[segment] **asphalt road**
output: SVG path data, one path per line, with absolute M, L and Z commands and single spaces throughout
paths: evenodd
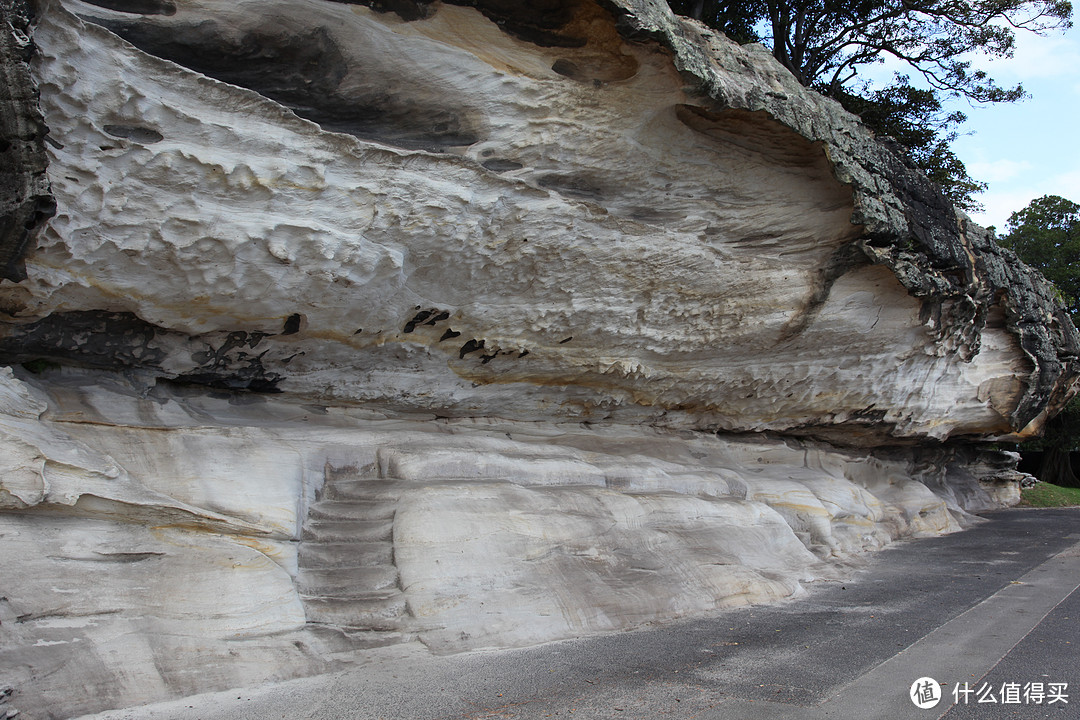
M 415 644 L 366 652 L 345 672 L 249 690 L 218 693 L 93 716 L 101 720 L 272 720 L 276 718 L 422 720 L 481 718 L 594 718 L 738 720 L 745 718 L 947 718 L 1080 718 L 1080 629 L 1080 509 L 1003 511 L 988 514 L 986 523 L 950 536 L 901 542 L 875 555 L 847 581 L 814 584 L 802 598 L 780 605 L 727 611 L 714 617 L 638 631 L 551 643 L 538 647 L 437 657 Z M 941 700 L 934 708 L 919 709 L 908 696 L 913 682 L 926 675 L 941 683 Z

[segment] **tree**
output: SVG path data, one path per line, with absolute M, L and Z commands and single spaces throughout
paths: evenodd
M 1009 58 L 1015 47 L 1014 28 L 1040 32 L 1071 26 L 1072 6 L 1065 0 L 850 0 L 764 0 L 774 56 L 806 87 L 820 86 L 829 93 L 852 82 L 862 66 L 881 62 L 885 56 L 892 56 L 920 75 L 934 91 L 963 96 L 979 102 L 1013 101 L 1023 96 L 1022 88 L 1002 89 L 984 71 L 971 69 L 970 52 Z
M 1026 208 L 1012 214 L 1007 222 L 1008 233 L 998 239 L 1000 244 L 1014 250 L 1025 263 L 1041 271 L 1057 287 L 1061 302 L 1076 324 L 1080 324 L 1080 205 L 1059 196 L 1047 195 L 1031 202 Z M 1038 475 L 1041 480 L 1067 487 L 1080 487 L 1080 481 L 1071 465 L 1070 452 L 1080 449 L 1080 396 L 1072 400 L 1060 414 L 1048 421 L 1043 438 L 1022 444 L 1021 450 L 1043 451 Z
M 730 2 L 723 0 L 669 0 L 668 4 L 675 13 L 693 18 L 723 32 L 731 39 L 740 43 L 759 42 L 761 38 L 755 26 L 759 24 L 764 15 L 764 3 L 759 0 L 748 0 L 740 2 Z
M 892 85 L 879 89 L 861 88 L 861 94 L 841 88 L 834 90 L 833 95 L 847 110 L 858 116 L 879 135 L 891 137 L 907 151 L 915 162 L 931 180 L 935 182 L 956 206 L 971 211 L 979 209 L 979 204 L 973 199 L 974 195 L 986 189 L 986 184 L 971 177 L 964 164 L 951 149 L 950 144 L 958 135 L 956 128 L 968 118 L 959 111 L 945 112 L 938 94 L 934 90 L 912 87 L 907 76 L 897 75 Z
M 977 103 L 1013 102 L 1024 97 L 1023 87 L 1002 88 L 984 71 L 972 68 L 972 54 L 1010 58 L 1015 46 L 1015 29 L 1039 33 L 1071 27 L 1072 6 L 1068 0 L 746 0 L 670 0 L 671 8 L 709 24 L 741 42 L 759 40 L 770 46 L 774 56 L 799 82 L 841 102 L 881 135 L 891 133 L 960 206 L 971 210 L 977 206 L 970 196 L 985 186 L 971 179 L 948 145 L 956 136 L 954 128 L 965 119 L 962 114 L 941 112 L 941 97 L 964 98 Z M 887 56 L 906 64 L 926 88 L 913 87 L 909 75 L 897 74 L 889 87 L 876 90 L 858 77 L 860 69 L 883 62 Z
M 1080 327 L 1080 205 L 1059 196 L 1047 195 L 1033 201 L 1024 209 L 1011 214 L 1006 224 L 1008 233 L 999 238 L 999 244 L 1014 250 L 1025 263 L 1038 270 L 1055 285 L 1061 296 L 1062 303 L 1076 324 Z

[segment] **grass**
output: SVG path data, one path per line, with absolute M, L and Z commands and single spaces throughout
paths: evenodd
M 1040 482 L 1030 488 L 1022 489 L 1020 507 L 1061 507 L 1080 506 L 1080 488 L 1066 488 L 1044 482 Z

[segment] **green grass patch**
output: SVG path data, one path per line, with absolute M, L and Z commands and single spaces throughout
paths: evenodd
M 1066 488 L 1044 482 L 1040 482 L 1030 488 L 1022 489 L 1020 507 L 1061 507 L 1080 506 L 1080 488 Z

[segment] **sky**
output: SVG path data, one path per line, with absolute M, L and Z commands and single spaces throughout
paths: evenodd
M 988 190 L 976 197 L 985 207 L 984 211 L 969 213 L 974 221 L 984 226 L 995 226 L 1000 233 L 1004 232 L 1009 215 L 1024 208 L 1033 200 L 1049 193 L 1080 203 L 1080 21 L 1078 17 L 1078 26 L 1064 33 L 1057 31 L 1043 37 L 1018 31 L 1017 49 L 1012 59 L 973 59 L 976 65 L 986 70 L 1003 86 L 1022 84 L 1031 97 L 1016 103 L 973 107 L 962 101 L 953 104 L 970 118 L 959 130 L 966 134 L 954 141 L 953 150 L 965 164 L 971 176 L 988 184 Z

